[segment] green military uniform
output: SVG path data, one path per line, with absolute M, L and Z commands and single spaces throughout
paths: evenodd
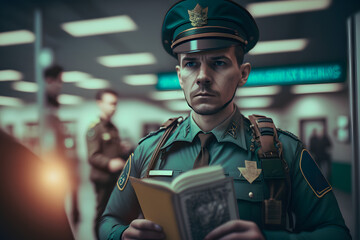
M 345 224 L 330 186 L 327 183 L 319 188 L 316 182 L 310 175 L 322 174 L 305 157 L 305 150 L 302 143 L 295 136 L 279 130 L 279 138 L 283 146 L 283 154 L 288 164 L 292 185 L 290 210 L 296 218 L 293 232 L 288 232 L 286 228 L 274 231 L 264 228 L 262 216 L 262 202 L 268 198 L 269 191 L 262 172 L 257 177 L 251 184 L 241 173 L 239 168 L 246 168 L 246 161 L 256 162 L 258 170 L 262 168 L 261 163 L 254 151 L 249 150 L 252 146 L 253 132 L 250 127 L 249 120 L 243 117 L 237 109 L 227 120 L 211 131 L 217 139 L 212 142 L 208 148 L 210 154 L 209 165 L 219 165 L 223 166 L 225 174 L 233 178 L 238 205 L 240 219 L 256 222 L 267 239 L 347 239 L 351 238 Z M 140 178 L 145 176 L 147 167 L 158 141 L 164 132 L 160 131 L 151 134 L 142 140 L 132 156 L 128 159 L 127 164 L 123 171 L 113 192 L 103 216 L 100 228 L 100 239 L 118 239 L 131 221 L 138 216 L 141 210 L 134 191 L 128 180 L 129 176 Z M 161 154 L 154 169 L 173 170 L 172 176 L 155 176 L 156 178 L 170 181 L 183 172 L 193 168 L 194 161 L 200 150 L 200 142 L 197 134 L 202 131 L 190 117 L 184 120 L 161 149 Z
M 237 108 L 232 115 L 211 131 L 217 137 L 207 147 L 210 156 L 209 165 L 221 165 L 226 175 L 233 178 L 238 206 L 240 219 L 252 221 L 258 225 L 267 239 L 307 239 L 351 239 L 330 186 L 324 178 L 308 152 L 297 138 L 290 134 L 279 130 L 277 135 L 283 147 L 276 146 L 287 163 L 264 158 L 260 159 L 258 153 L 263 152 L 258 143 L 258 138 L 254 139 L 254 132 L 258 137 L 258 129 L 250 128 L 250 122 L 240 114 Z M 213 67 L 212 60 L 204 61 L 211 55 L 205 55 L 208 51 L 236 46 L 235 50 L 240 55 L 247 52 L 254 47 L 259 38 L 259 32 L 255 21 L 247 10 L 230 0 L 184 0 L 177 3 L 170 8 L 164 19 L 162 30 L 162 44 L 169 54 L 178 59 L 179 54 L 187 54 L 189 63 L 192 63 L 191 53 L 205 52 L 189 66 L 180 66 L 180 72 L 186 67 L 195 68 L 187 78 L 194 86 L 191 90 L 212 90 L 211 81 L 199 80 L 200 65 L 205 62 L 206 70 Z M 150 161 L 164 130 L 159 130 L 142 140 L 127 162 L 101 219 L 99 233 L 101 239 L 120 239 L 122 233 L 132 221 L 137 218 L 141 210 L 136 195 L 129 181 L 130 176 L 139 178 L 147 176 L 146 172 Z M 198 135 L 201 131 L 190 116 L 180 124 L 161 148 L 160 154 L 153 169 L 160 170 L 172 170 L 172 176 L 148 175 L 166 181 L 170 181 L 180 174 L 192 169 L 201 147 Z M 284 173 L 281 180 L 274 178 L 287 171 L 286 176 L 286 194 L 280 193 L 282 200 L 287 199 L 286 204 L 278 204 L 279 200 L 271 198 L 275 186 L 284 186 Z M 283 222 L 283 208 L 294 215 L 295 223 L 291 232 Z M 281 215 L 281 222 L 276 229 L 271 226 L 277 220 L 276 215 Z M 266 135 L 275 130 L 266 127 L 260 130 Z M 223 105 L 223 109 L 232 102 L 233 98 Z M 185 96 L 189 93 L 190 89 L 184 88 Z M 191 107 L 191 93 L 188 102 Z M 217 84 L 221 83 L 221 79 L 216 79 Z M 233 64 L 228 68 L 237 68 Z M 282 168 L 278 170 L 279 162 Z M 220 72 L 225 71 L 215 68 Z
M 109 171 L 108 166 L 110 159 L 120 157 L 126 160 L 127 156 L 121 151 L 120 144 L 120 139 L 118 129 L 109 121 L 107 121 L 100 119 L 92 124 L 88 130 L 87 133 L 88 160 L 91 166 L 90 180 L 94 183 L 96 193 L 97 207 L 96 221 L 99 219 L 105 208 L 108 200 L 113 189 L 120 172 L 112 173 Z

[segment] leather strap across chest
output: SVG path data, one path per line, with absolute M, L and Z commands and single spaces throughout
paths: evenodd
M 158 143 L 154 151 L 151 159 L 148 165 L 145 176 L 147 178 L 149 177 L 149 173 L 153 168 L 156 163 L 157 159 L 158 159 L 161 147 L 164 145 L 171 135 L 172 132 L 176 129 L 179 124 L 183 119 L 182 117 L 177 117 L 179 118 L 172 118 L 170 119 L 161 126 L 161 128 L 165 128 L 166 129 L 164 133 Z
M 255 141 L 258 147 L 257 152 L 258 157 L 261 162 L 264 179 L 269 188 L 270 192 L 269 198 L 265 200 L 263 205 L 264 211 L 264 225 L 271 229 L 283 229 L 287 227 L 286 225 L 292 226 L 292 221 L 287 225 L 286 218 L 286 213 L 287 215 L 290 200 L 291 184 L 289 174 L 289 170 L 287 162 L 284 160 L 282 152 L 283 150 L 282 145 L 278 138 L 277 130 L 271 118 L 267 118 L 266 116 L 258 115 L 250 115 L 249 119 L 252 124 L 251 127 L 254 133 Z

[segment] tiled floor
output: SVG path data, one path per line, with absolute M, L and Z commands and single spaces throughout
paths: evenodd
M 95 197 L 94 190 L 92 184 L 89 180 L 89 168 L 86 163 L 82 165 L 81 172 L 81 183 L 79 187 L 79 199 L 80 221 L 77 226 L 72 226 L 75 237 L 78 240 L 96 240 L 95 236 L 93 232 L 93 219 L 95 215 Z M 353 232 L 352 206 L 352 202 L 351 195 L 347 193 L 335 189 L 334 192 L 338 201 L 341 211 L 344 217 L 345 221 L 351 232 Z M 69 213 L 70 205 L 70 197 L 68 197 L 66 203 L 67 214 Z

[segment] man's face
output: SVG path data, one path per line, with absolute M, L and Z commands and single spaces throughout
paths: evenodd
M 110 119 L 114 114 L 116 110 L 117 104 L 117 100 L 118 100 L 116 96 L 110 93 L 104 93 L 102 96 L 101 100 L 98 100 L 97 102 L 103 117 L 107 119 Z
M 60 94 L 62 86 L 62 73 L 61 73 L 56 77 L 48 77 L 45 79 L 46 83 L 46 92 L 48 95 L 56 97 L 57 96 Z
M 233 46 L 229 48 L 195 53 L 184 53 L 179 56 L 179 64 L 176 68 L 181 87 L 183 89 L 186 100 L 195 112 L 201 115 L 211 115 L 216 113 L 223 109 L 230 102 L 231 102 L 238 86 L 245 84 L 247 77 L 244 81 L 243 65 L 239 66 L 237 62 Z M 250 65 L 249 64 L 248 74 L 250 71 Z

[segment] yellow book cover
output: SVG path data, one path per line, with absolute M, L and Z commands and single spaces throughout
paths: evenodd
M 187 171 L 176 178 L 170 183 L 149 178 L 144 179 L 130 178 L 131 183 L 135 191 L 143 213 L 145 218 L 154 222 L 163 227 L 167 239 L 176 240 L 189 240 L 202 239 L 212 230 L 218 226 L 230 220 L 239 219 L 232 178 L 225 177 L 221 166 L 211 166 Z

